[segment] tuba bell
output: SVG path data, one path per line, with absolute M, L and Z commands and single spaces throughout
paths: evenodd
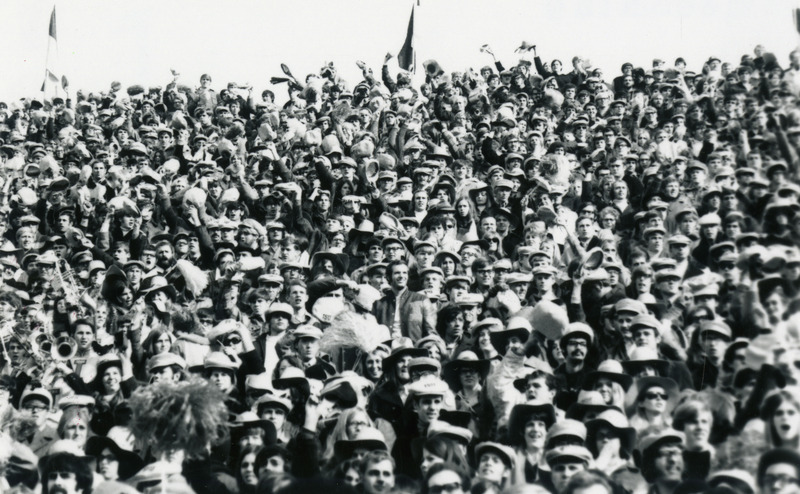
M 76 354 L 78 349 L 76 340 L 68 336 L 61 336 L 52 344 L 51 353 L 52 358 L 57 361 L 66 361 L 72 359 Z

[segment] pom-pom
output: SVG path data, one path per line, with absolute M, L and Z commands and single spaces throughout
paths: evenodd
M 374 351 L 377 346 L 391 337 L 386 327 L 379 325 L 376 321 L 365 318 L 351 311 L 345 311 L 338 314 L 332 321 L 330 326 L 326 328 L 320 341 L 320 350 L 332 354 L 342 348 L 357 348 L 368 353 Z
M 137 390 L 130 399 L 130 405 L 132 410 L 131 431 L 143 450 L 149 447 L 156 458 L 163 454 L 175 451 L 183 451 L 187 458 L 201 458 L 206 456 L 211 446 L 220 444 L 227 439 L 228 427 L 228 410 L 224 402 L 224 395 L 213 385 L 200 379 L 192 379 L 181 383 L 160 382 Z

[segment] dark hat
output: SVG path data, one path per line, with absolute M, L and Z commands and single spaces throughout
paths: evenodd
M 119 464 L 119 468 L 118 472 L 120 480 L 126 480 L 133 476 L 144 466 L 144 462 L 137 454 L 122 448 L 113 440 L 104 436 L 92 436 L 87 441 L 85 447 L 86 455 L 100 459 L 99 458 L 106 449 L 110 450 Z
M 526 424 L 532 415 L 538 415 L 543 417 L 546 429 L 549 429 L 556 421 L 555 407 L 550 403 L 530 403 L 526 404 L 519 404 L 514 406 L 511 411 L 508 423 L 508 429 L 509 433 L 515 435 L 524 433 Z

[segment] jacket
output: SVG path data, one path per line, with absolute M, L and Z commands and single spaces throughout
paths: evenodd
M 427 296 L 421 293 L 405 290 L 397 301 L 395 293 L 389 293 L 374 303 L 373 312 L 379 324 L 383 324 L 392 329 L 395 316 L 395 309 L 399 303 L 400 311 L 401 332 L 403 336 L 409 337 L 415 342 L 427 335 L 435 332 L 436 322 L 436 309 Z

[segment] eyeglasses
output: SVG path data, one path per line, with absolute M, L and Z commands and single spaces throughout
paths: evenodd
M 49 407 L 42 406 L 28 405 L 23 407 L 23 409 L 28 411 L 35 412 L 43 412 L 49 409 L 47 408 Z
M 721 263 L 720 265 L 720 269 L 724 271 L 726 271 L 733 270 L 735 267 L 735 263 L 729 263 L 725 262 L 727 263 Z
M 461 484 L 457 482 L 452 483 L 430 486 L 429 484 L 428 490 L 431 494 L 435 494 L 450 493 L 455 492 L 461 489 Z
M 661 393 L 649 392 L 645 394 L 645 399 L 650 400 L 654 400 L 659 399 L 663 401 L 667 401 L 668 395 L 665 393 Z

